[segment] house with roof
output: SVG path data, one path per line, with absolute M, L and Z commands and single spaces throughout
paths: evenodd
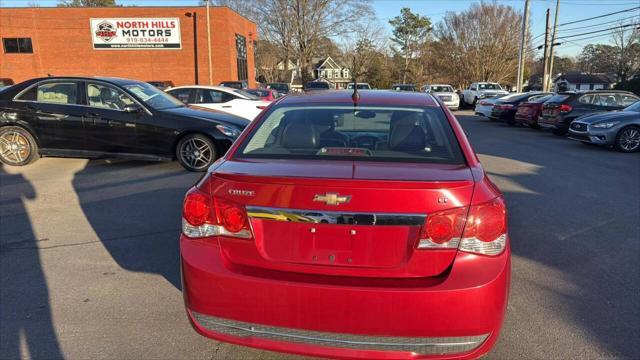
M 331 84 L 335 89 L 345 89 L 348 83 L 352 82 L 352 79 L 350 71 L 345 65 L 334 59 L 330 56 L 323 58 L 313 58 L 312 60 L 314 65 L 313 74 L 315 79 L 321 81 L 325 81 Z
M 606 74 L 589 73 L 577 71 L 573 71 L 565 74 L 561 74 L 556 77 L 553 82 L 555 91 L 575 91 L 588 90 L 611 89 L 614 82 L 613 79 Z

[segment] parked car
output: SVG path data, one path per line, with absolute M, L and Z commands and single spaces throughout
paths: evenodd
M 392 90 L 399 91 L 406 91 L 413 92 L 417 90 L 413 84 L 393 84 L 391 88 Z
M 539 120 L 539 125 L 545 128 L 550 128 L 555 135 L 563 136 L 568 132 L 571 122 L 580 116 L 590 113 L 620 110 L 640 99 L 640 98 L 631 92 L 611 90 L 594 90 L 583 92 L 567 92 L 558 94 L 553 97 L 543 104 L 543 108 L 542 115 Z
M 331 89 L 329 83 L 322 81 L 310 81 L 306 83 L 305 84 L 303 90 L 303 91 L 307 92 L 310 91 L 325 90 L 329 90 Z
M 636 152 L 640 151 L 640 100 L 620 111 L 591 114 L 584 115 L 578 118 L 571 123 L 569 131 L 569 138 L 575 140 L 588 144 L 592 144 L 612 146 L 617 150 L 623 152 Z
M 541 97 L 537 97 L 521 103 L 518 107 L 516 111 L 515 118 L 516 123 L 523 125 L 528 126 L 535 129 L 539 129 L 538 120 L 541 114 L 543 104 L 553 96 L 553 94 L 549 94 Z
M 358 91 L 359 90 L 370 90 L 372 89 L 369 83 L 356 83 Z M 354 89 L 354 83 L 350 83 L 347 85 L 347 89 Z
M 13 86 L 0 94 L 0 162 L 15 166 L 27 165 L 42 156 L 54 156 L 87 158 L 100 157 L 117 157 L 149 160 L 170 161 L 176 159 L 187 169 L 193 171 L 203 171 L 225 152 L 249 122 L 241 118 L 223 113 L 190 108 L 148 83 L 120 78 L 49 77 L 29 80 Z
M 270 89 L 274 89 L 278 92 L 279 96 L 282 96 L 288 94 L 291 90 L 290 84 L 288 83 L 267 83 L 266 87 Z
M 228 87 L 238 89 L 244 89 L 248 88 L 248 83 L 245 81 L 224 81 L 220 83 L 219 86 Z
M 505 202 L 501 193 L 484 172 L 459 123 L 431 94 L 363 91 L 355 104 L 350 91 L 312 92 L 278 101 L 245 131 L 245 135 L 184 197 L 180 249 L 184 301 L 188 318 L 197 332 L 212 339 L 271 350 L 332 358 L 424 358 L 475 359 L 488 353 L 498 338 L 507 305 L 510 277 L 510 251 Z
M 272 89 L 258 88 L 254 88 L 256 89 L 244 89 L 244 91 L 255 96 L 260 98 L 262 100 L 268 101 L 272 101 L 276 99 L 280 96 L 276 90 Z
M 551 93 L 535 92 L 529 92 L 525 93 L 518 93 L 505 96 L 500 98 L 495 102 L 491 112 L 491 119 L 504 121 L 511 125 L 516 124 L 515 118 L 516 112 L 518 108 L 522 103 L 551 95 Z
M 250 120 L 252 120 L 266 108 L 270 103 L 270 101 L 265 101 L 243 90 L 229 87 L 197 85 L 193 86 L 185 86 L 175 87 L 166 91 L 186 104 L 199 106 L 224 112 Z
M 487 99 L 484 99 L 477 102 L 474 110 L 475 114 L 489 118 L 490 118 L 492 110 L 494 105 L 497 100 L 504 96 L 505 95 L 500 95 L 495 97 Z
M 148 81 L 146 82 L 156 87 L 161 90 L 166 90 L 171 88 L 175 86 L 173 82 L 171 81 Z
M 425 85 L 422 90 L 432 94 L 439 98 L 448 107 L 453 110 L 458 110 L 460 105 L 460 100 L 458 95 L 451 85 L 441 84 L 431 84 L 429 85 Z
M 477 82 L 471 84 L 468 89 L 462 91 L 462 99 L 463 105 L 475 106 L 478 100 L 500 96 L 504 96 L 510 93 L 508 91 L 503 89 L 498 83 L 486 82 Z

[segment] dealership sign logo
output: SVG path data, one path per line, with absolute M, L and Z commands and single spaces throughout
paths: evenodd
M 109 19 L 90 19 L 90 24 L 92 36 L 93 48 L 99 50 L 145 50 L 168 49 L 181 49 L 181 44 L 180 21 L 178 18 L 113 18 Z
M 97 31 L 95 32 L 95 36 L 106 42 L 109 42 L 116 37 L 117 32 L 116 32 L 114 24 L 111 23 L 106 21 L 104 21 L 100 23 L 99 22 Z

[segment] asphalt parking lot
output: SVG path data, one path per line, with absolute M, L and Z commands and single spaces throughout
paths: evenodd
M 0 358 L 137 359 L 188 359 L 297 358 L 211 341 L 196 334 L 189 325 L 182 305 L 177 241 L 183 192 L 201 176 L 184 171 L 177 163 L 165 163 L 47 158 L 23 168 L 0 167 Z M 465 111 L 457 114 L 488 173 L 505 194 L 508 206 L 513 255 L 513 278 L 508 313 L 502 335 L 489 359 L 536 358 L 640 358 L 640 165 L 640 154 L 624 154 L 559 138 L 548 133 L 491 122 Z

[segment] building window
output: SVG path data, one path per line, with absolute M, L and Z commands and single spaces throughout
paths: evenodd
M 328 78 L 333 78 L 332 74 L 333 74 L 329 69 L 328 74 Z
M 336 78 L 340 78 L 340 70 L 334 70 L 334 77 Z
M 247 51 L 246 37 L 242 36 L 243 35 L 236 34 L 236 42 L 237 62 L 237 66 L 238 80 L 247 80 L 248 78 Z
M 33 53 L 31 38 L 3 38 L 3 42 L 4 48 L 5 53 Z

